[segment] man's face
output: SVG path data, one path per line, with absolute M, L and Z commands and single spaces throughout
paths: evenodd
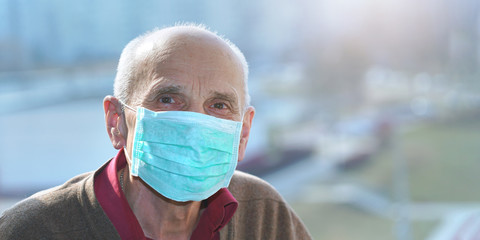
M 201 113 L 225 119 L 237 121 L 244 121 L 244 89 L 242 65 L 226 45 L 221 44 L 213 39 L 196 39 L 182 38 L 176 39 L 166 46 L 160 62 L 155 65 L 150 79 L 141 79 L 146 82 L 133 94 L 132 107 L 141 106 L 153 111 L 189 111 Z M 126 109 L 125 113 L 128 132 L 127 137 L 127 151 L 131 154 L 135 125 L 135 112 Z

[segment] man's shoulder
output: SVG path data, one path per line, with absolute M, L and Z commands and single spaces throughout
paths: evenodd
M 39 192 L 21 201 L 3 213 L 0 217 L 0 240 L 4 237 L 8 237 L 8 239 L 19 239 L 23 236 L 33 236 L 29 234 L 37 234 L 38 237 L 51 230 L 54 231 L 62 229 L 55 229 L 76 222 L 78 229 L 84 227 L 78 219 L 72 219 L 76 216 L 78 216 L 79 206 L 82 200 L 78 193 L 84 192 L 85 181 L 94 174 L 86 173 L 73 178 L 59 186 Z
M 265 181 L 255 176 L 240 171 L 236 171 L 230 183 L 229 189 L 232 194 L 238 201 L 238 208 L 233 218 L 220 235 L 222 239 L 311 239 L 307 229 L 285 200 L 280 195 L 275 188 Z
M 238 201 L 264 200 L 283 201 L 283 199 L 281 196 L 272 185 L 260 178 L 256 176 L 243 172 L 237 170 L 234 174 L 230 183 L 229 189 L 237 200 Z
M 26 199 L 17 204 L 19 206 L 13 206 L 19 208 L 19 210 L 24 210 L 24 208 L 37 208 L 40 210 L 50 207 L 61 207 L 62 204 L 66 204 L 79 201 L 79 194 L 88 190 L 93 189 L 93 172 L 88 172 L 76 176 L 67 181 L 61 185 L 48 189 L 38 192 Z M 38 202 L 42 203 L 41 205 L 35 204 Z

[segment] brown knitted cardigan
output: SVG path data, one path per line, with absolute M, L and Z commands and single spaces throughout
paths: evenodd
M 86 173 L 75 177 L 60 186 L 37 193 L 15 205 L 0 216 L 0 239 L 90 239 L 121 239 L 96 199 L 94 191 L 94 175 L 103 169 L 105 165 L 95 172 Z M 237 210 L 232 219 L 219 233 L 222 240 L 231 239 L 312 239 L 301 221 L 274 188 L 264 181 L 251 175 L 236 171 L 228 188 L 239 203 Z

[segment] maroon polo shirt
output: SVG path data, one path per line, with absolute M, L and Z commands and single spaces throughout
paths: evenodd
M 96 175 L 94 181 L 94 190 L 99 203 L 119 234 L 122 239 L 150 239 L 146 238 L 136 217 L 131 209 L 121 188 L 117 174 L 119 170 L 126 166 L 126 160 L 123 148 L 118 153 L 114 159 L 107 163 L 107 166 Z M 191 239 L 199 240 L 208 239 L 218 240 L 220 236 L 219 232 L 230 220 L 237 209 L 238 203 L 231 193 L 226 188 L 222 188 L 212 196 L 205 200 L 206 207 L 202 214 L 198 223 L 192 234 Z

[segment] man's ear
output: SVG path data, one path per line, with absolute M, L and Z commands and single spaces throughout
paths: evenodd
M 123 110 L 122 106 L 118 99 L 112 96 L 106 96 L 103 102 L 107 132 L 114 148 L 116 149 L 120 149 L 126 146 L 126 138 L 127 140 L 126 131 L 126 126 L 124 126 L 125 122 Z
M 251 106 L 249 106 L 246 111 L 243 117 L 243 121 L 242 132 L 240 138 L 239 150 L 238 157 L 238 161 L 244 160 L 246 148 L 248 141 L 252 124 L 252 121 L 254 117 L 255 113 L 255 108 Z

